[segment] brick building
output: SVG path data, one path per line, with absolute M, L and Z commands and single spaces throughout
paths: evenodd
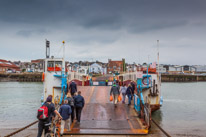
M 123 59 L 120 61 L 112 61 L 110 58 L 108 61 L 107 69 L 107 73 L 112 73 L 116 72 L 120 73 L 125 72 L 126 69 L 125 64 L 125 59 Z
M 19 67 L 10 61 L 0 59 L 0 72 L 3 73 L 10 72 L 8 73 L 15 72 L 20 72 L 20 67 Z

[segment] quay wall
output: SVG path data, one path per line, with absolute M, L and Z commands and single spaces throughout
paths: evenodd
M 206 76 L 196 75 L 191 75 L 177 74 L 162 74 L 161 77 L 161 81 L 164 82 L 195 82 L 202 81 L 206 81 Z
M 0 82 L 9 82 L 13 81 L 20 82 L 42 82 L 42 73 L 0 73 Z M 191 82 L 206 81 L 206 76 L 196 75 L 190 75 L 174 74 L 162 74 L 161 77 L 161 81 L 164 82 Z
M 10 81 L 19 82 L 42 82 L 42 73 L 0 73 L 0 82 L 12 82 Z

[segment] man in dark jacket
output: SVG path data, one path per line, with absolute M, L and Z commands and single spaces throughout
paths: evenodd
M 131 101 L 132 93 L 132 87 L 129 83 L 127 90 L 126 89 L 126 94 L 128 97 L 128 105 L 131 105 Z
M 59 112 L 60 113 L 62 117 L 61 124 L 61 129 L 60 134 L 63 135 L 65 124 L 68 130 L 69 132 L 70 130 L 70 116 L 72 111 L 70 105 L 68 105 L 68 100 L 65 100 L 63 105 L 60 107 Z
M 118 95 L 120 95 L 119 88 L 116 84 L 115 82 L 114 82 L 112 87 L 110 91 L 110 95 L 114 94 L 113 95 L 113 103 L 115 104 L 115 108 L 118 100 Z
M 81 96 L 81 91 L 78 91 L 78 95 L 74 97 L 75 104 L 76 110 L 76 114 L 77 122 L 80 122 L 81 114 L 81 112 L 84 106 L 85 102 L 84 98 Z
M 77 86 L 75 82 L 73 80 L 69 86 L 69 89 L 72 96 L 74 96 L 74 93 L 77 92 Z
M 132 90 L 131 101 L 133 98 L 135 89 L 135 85 L 134 82 L 129 83 L 131 84 Z

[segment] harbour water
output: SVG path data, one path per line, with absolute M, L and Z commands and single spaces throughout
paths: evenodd
M 160 110 L 157 111 L 152 114 L 153 119 L 159 123 L 167 132 L 173 136 L 180 136 L 184 137 L 186 136 L 205 137 L 206 135 L 206 82 L 195 82 L 193 83 L 162 83 L 162 87 L 163 105 Z M 38 83 L 10 82 L 0 82 L 0 136 L 4 135 L 3 130 L 20 128 L 36 120 L 36 114 L 37 110 L 41 103 L 40 102 L 43 87 L 42 83 Z M 158 136 L 164 136 L 159 129 L 152 125 L 151 133 L 149 136 L 155 135 Z

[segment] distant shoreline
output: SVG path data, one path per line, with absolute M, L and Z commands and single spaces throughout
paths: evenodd
M 0 82 L 42 82 L 42 73 L 0 73 Z
M 0 82 L 42 82 L 42 73 L 0 73 Z M 161 77 L 161 81 L 164 82 L 197 82 L 206 81 L 206 76 L 194 75 L 175 74 L 162 74 Z

